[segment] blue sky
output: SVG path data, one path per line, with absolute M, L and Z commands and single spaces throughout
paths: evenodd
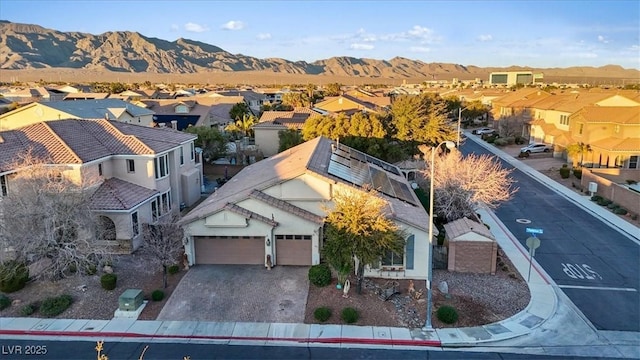
M 507 66 L 514 65 L 538 67 L 600 66 L 611 64 L 640 69 L 640 4 L 637 0 L 619 1 L 547 1 L 543 0 L 517 1 L 282 1 L 179 1 L 157 0 L 103 1 L 3 0 L 0 6 L 0 19 L 14 22 L 35 24 L 61 31 L 75 31 L 98 34 L 108 31 L 136 31 L 145 36 L 172 41 L 183 37 L 217 46 L 231 53 L 263 58 L 274 57 L 295 61 L 302 60 L 310 62 L 335 56 L 347 56 L 388 60 L 396 56 L 429 62 L 441 62 L 483 66 Z

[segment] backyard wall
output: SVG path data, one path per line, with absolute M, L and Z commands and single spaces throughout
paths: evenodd
M 613 177 L 617 182 L 626 183 L 625 179 L 633 179 L 637 181 L 640 174 L 640 171 L 636 170 L 612 169 L 589 169 L 583 168 L 581 183 L 582 187 L 587 191 L 590 182 L 594 182 L 598 184 L 597 190 L 596 194 L 610 200 L 624 208 L 629 212 L 633 214 L 640 214 L 640 193 L 630 190 L 624 186 L 617 183 L 611 180 Z
M 493 241 L 449 241 L 449 251 L 448 271 L 479 273 L 489 273 L 494 275 L 496 271 L 497 242 Z

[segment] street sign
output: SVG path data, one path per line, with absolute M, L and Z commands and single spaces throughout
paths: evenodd
M 543 234 L 543 229 L 533 228 L 526 228 L 526 232 L 532 234 Z
M 533 250 L 537 249 L 540 245 L 541 242 L 539 238 L 535 237 L 530 237 L 526 239 L 526 243 L 527 247 L 531 250 Z

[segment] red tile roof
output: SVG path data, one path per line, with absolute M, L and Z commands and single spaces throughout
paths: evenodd
M 92 210 L 101 210 L 105 211 L 112 210 L 129 210 L 151 198 L 159 194 L 157 190 L 150 189 L 116 178 L 111 178 L 106 180 L 102 183 L 91 197 L 90 204 Z

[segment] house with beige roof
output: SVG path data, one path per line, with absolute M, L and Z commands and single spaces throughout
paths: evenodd
M 327 114 L 344 113 L 349 116 L 357 112 L 364 112 L 379 113 L 386 106 L 380 106 L 373 102 L 372 102 L 370 98 L 359 98 L 349 95 L 344 94 L 340 96 L 326 98 L 322 101 L 314 105 L 314 110 L 322 114 Z
M 321 115 L 309 108 L 296 108 L 291 111 L 264 111 L 257 124 L 253 126 L 255 141 L 255 145 L 257 145 L 262 152 L 264 157 L 268 157 L 274 155 L 278 152 L 279 144 L 279 132 L 290 129 L 298 131 L 301 131 L 307 119 L 313 116 L 319 116 Z
M 46 87 L 33 87 L 31 88 L 21 89 L 8 92 L 1 94 L 6 98 L 16 103 L 23 104 L 34 102 L 38 102 L 61 101 L 68 94 L 65 92 L 54 88 Z
M 115 120 L 120 122 L 140 125 L 145 126 L 150 126 L 153 121 L 154 112 L 148 109 L 134 105 L 119 99 L 115 99 L 107 98 L 108 99 L 64 101 L 55 101 L 43 103 L 32 103 L 19 108 L 7 113 L 0 115 L 0 131 L 14 129 L 44 121 L 54 121 L 62 119 L 102 119 Z
M 379 195 L 387 204 L 387 214 L 407 235 L 405 250 L 400 256 L 384 256 L 375 268 L 367 269 L 367 275 L 379 277 L 425 279 L 428 273 L 427 262 L 429 253 L 428 228 L 429 217 L 408 182 L 397 167 L 326 138 L 319 137 L 246 167 L 181 219 L 187 239 L 185 248 L 190 264 L 248 264 L 265 265 L 269 262 L 274 265 L 314 265 L 320 262 L 323 242 L 325 207 L 330 207 L 336 191 L 363 191 L 363 187 L 370 184 L 379 191 Z
M 34 123 L 24 127 L 0 132 L 0 179 L 1 189 L 0 198 L 12 192 L 13 174 L 22 170 L 15 167 L 15 161 L 20 155 L 28 152 L 53 168 L 60 169 L 62 176 L 80 185 L 91 183 L 91 208 L 99 216 L 100 222 L 112 230 L 113 237 L 105 240 L 117 243 L 123 252 L 129 252 L 139 247 L 142 240 L 140 225 L 144 223 L 155 223 L 164 216 L 177 211 L 182 206 L 190 206 L 200 199 L 201 187 L 203 183 L 202 166 L 194 147 L 195 135 L 184 133 L 168 128 L 154 128 L 108 120 L 92 120 L 65 119 L 56 121 Z

